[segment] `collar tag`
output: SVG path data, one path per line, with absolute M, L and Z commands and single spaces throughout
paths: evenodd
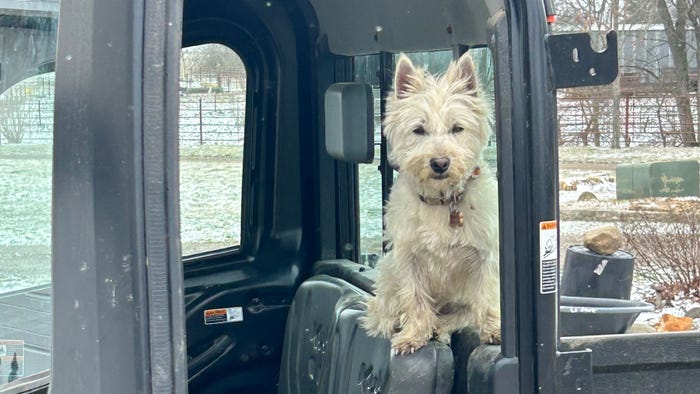
M 459 207 L 459 201 L 461 197 L 461 194 L 454 194 L 451 200 L 449 205 L 450 209 L 450 220 L 449 222 L 451 227 L 462 227 L 464 223 L 464 216 Z
M 462 212 L 458 210 L 451 210 L 450 213 L 450 226 L 453 227 L 462 227 L 464 224 L 464 216 Z

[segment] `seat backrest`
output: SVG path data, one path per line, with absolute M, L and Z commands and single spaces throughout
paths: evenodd
M 450 348 L 443 344 L 433 341 L 410 356 L 392 356 L 389 340 L 368 337 L 357 321 L 363 313 L 362 298 L 371 295 L 343 279 L 327 275 L 316 275 L 303 283 L 294 298 L 287 321 L 278 393 L 283 394 L 306 394 L 316 393 L 339 394 L 362 393 L 450 393 L 453 376 L 453 360 Z

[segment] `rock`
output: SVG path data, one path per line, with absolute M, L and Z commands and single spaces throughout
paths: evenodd
M 592 192 L 586 191 L 585 191 L 578 197 L 578 201 L 585 201 L 598 200 L 598 198 Z
M 603 255 L 611 255 L 621 247 L 622 243 L 622 233 L 614 226 L 607 226 L 589 231 L 585 233 L 583 242 L 584 246 L 596 253 Z
M 678 317 L 665 313 L 664 313 L 661 318 L 660 322 L 657 324 L 656 328 L 658 332 L 667 332 L 686 331 L 690 331 L 692 328 L 693 319 L 689 317 Z
M 685 317 L 690 317 L 688 318 L 696 319 L 700 318 L 700 307 L 695 307 L 690 309 L 685 313 Z
M 586 181 L 591 184 L 599 184 L 603 183 L 603 182 L 600 177 L 596 176 L 588 176 L 590 177 L 586 178 Z
M 578 182 L 574 181 L 569 182 L 561 181 L 559 183 L 559 189 L 565 191 L 576 191 L 577 189 L 577 183 Z
M 640 323 L 635 323 L 625 332 L 629 334 L 638 333 L 636 334 L 643 333 L 653 333 L 657 332 L 654 328 L 648 325 Z

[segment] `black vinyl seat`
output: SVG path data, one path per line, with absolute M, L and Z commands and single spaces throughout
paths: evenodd
M 357 321 L 363 313 L 362 297 L 370 296 L 368 292 L 350 282 L 353 282 L 366 289 L 373 274 L 365 274 L 365 268 L 347 261 L 337 260 L 317 264 L 316 275 L 305 281 L 297 291 L 288 316 L 281 367 L 279 389 L 279 394 L 298 394 L 325 393 L 329 394 L 372 393 L 396 393 L 415 394 L 450 393 L 454 371 L 452 349 L 441 343 L 432 341 L 414 354 L 405 356 L 392 356 L 389 340 L 368 337 Z M 338 275 L 331 276 L 325 273 L 333 273 Z

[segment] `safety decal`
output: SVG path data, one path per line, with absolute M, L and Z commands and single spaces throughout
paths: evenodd
M 206 325 L 221 324 L 226 323 L 239 322 L 243 321 L 243 307 L 229 307 L 227 308 L 210 309 L 204 311 L 204 324 Z
M 556 293 L 558 286 L 557 270 L 558 258 L 557 220 L 545 221 L 539 223 L 540 249 L 540 293 L 545 294 Z

